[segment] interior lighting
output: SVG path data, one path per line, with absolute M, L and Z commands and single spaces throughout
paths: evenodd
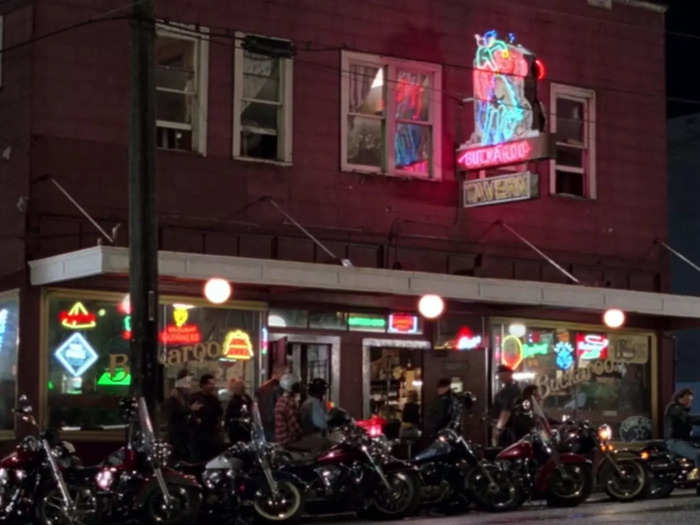
M 603 318 L 604 324 L 610 328 L 618 328 L 622 326 L 625 322 L 625 313 L 621 310 L 616 308 L 612 308 L 605 311 Z
M 529 381 L 534 379 L 536 375 L 534 372 L 517 372 L 513 373 L 513 379 L 516 381 Z
M 510 335 L 520 338 L 524 337 L 526 330 L 526 326 L 521 323 L 511 323 L 508 328 L 508 331 Z
M 433 294 L 428 294 L 421 297 L 418 304 L 418 309 L 422 316 L 428 319 L 434 319 L 440 316 L 444 310 L 444 301 L 439 295 Z
M 212 303 L 217 304 L 221 304 L 227 301 L 231 295 L 232 291 L 230 283 L 224 279 L 218 278 L 211 278 L 206 283 L 204 289 L 204 296 Z

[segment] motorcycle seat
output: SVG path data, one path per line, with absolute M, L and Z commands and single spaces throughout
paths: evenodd
M 310 452 L 305 452 L 294 450 L 287 449 L 286 451 L 292 465 L 301 466 L 309 466 L 315 464 L 317 459 L 317 454 Z

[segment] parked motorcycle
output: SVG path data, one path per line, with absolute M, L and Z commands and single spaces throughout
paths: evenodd
M 407 462 L 396 459 L 391 453 L 391 446 L 386 441 L 372 439 L 365 430 L 357 426 L 344 410 L 335 407 L 329 417 L 329 430 L 338 430 L 339 441 L 323 452 L 301 455 L 287 454 L 283 469 L 303 482 L 305 486 L 306 510 L 310 513 L 337 512 L 355 512 L 363 516 L 372 516 L 397 519 L 415 511 L 420 503 L 420 478 L 415 467 Z
M 412 461 L 419 469 L 422 483 L 421 498 L 423 504 L 441 508 L 448 512 L 465 507 L 472 501 L 489 511 L 504 511 L 514 509 L 521 505 L 524 500 L 521 487 L 506 475 L 505 471 L 494 463 L 485 459 L 478 448 L 464 438 L 461 432 L 463 411 L 472 406 L 474 399 L 470 393 L 459 396 L 455 395 L 452 411 L 452 417 L 447 427 L 440 431 L 432 444 L 414 457 Z
M 251 429 L 251 442 L 235 444 L 218 456 L 207 462 L 201 477 L 205 488 L 205 510 L 208 514 L 232 519 L 241 512 L 252 508 L 256 517 L 266 522 L 285 522 L 297 520 L 304 509 L 303 484 L 288 472 L 280 471 L 277 467 L 279 448 L 268 442 L 265 437 L 257 404 L 254 402 L 251 417 L 243 417 L 238 422 Z
M 32 426 L 37 431 L 37 435 L 28 435 L 19 442 L 11 454 L 0 460 L 0 522 L 8 522 L 12 523 L 42 519 L 36 502 L 50 502 L 52 509 L 52 524 L 77 524 L 81 522 L 81 512 L 84 507 L 85 501 L 80 494 L 71 493 L 61 471 L 76 461 L 75 450 L 70 443 L 60 441 L 54 432 L 47 430 L 41 431 L 34 417 L 32 407 L 26 395 L 22 394 L 18 399 L 18 406 L 14 411 L 17 417 Z
M 557 448 L 559 444 L 559 435 L 556 430 L 552 430 L 535 400 L 523 400 L 520 410 L 534 412 L 533 420 L 537 422 L 537 427 L 518 441 L 498 453 L 495 458 L 499 464 L 508 469 L 512 476 L 519 481 L 527 498 L 545 498 L 549 506 L 575 506 L 586 500 L 592 490 L 592 474 L 591 461 L 579 454 L 571 452 L 559 452 Z
M 563 423 L 559 430 L 561 441 L 559 448 L 559 452 L 573 452 L 585 456 L 593 461 L 593 478 L 598 486 L 604 489 L 611 498 L 620 501 L 631 501 L 638 497 L 643 496 L 648 479 L 647 474 L 642 461 L 637 453 L 626 449 L 618 449 L 611 443 L 612 435 L 612 428 L 606 424 L 599 426 L 597 430 L 592 427 L 588 421 L 577 422 L 569 419 Z
M 675 455 L 668 450 L 664 440 L 653 440 L 646 443 L 645 447 L 639 451 L 640 460 L 644 463 L 649 479 L 644 495 L 649 498 L 663 498 L 669 496 L 675 488 L 696 488 L 696 492 L 700 495 L 700 484 L 687 480 L 688 474 L 694 469 L 694 462 L 684 457 Z
M 167 461 L 171 454 L 171 446 L 155 438 L 151 421 L 144 398 L 124 400 L 120 406 L 122 414 L 129 423 L 126 445 L 113 453 L 101 464 L 88 467 L 77 465 L 65 470 L 65 478 L 71 492 L 80 495 L 91 504 L 81 515 L 81 523 L 117 522 L 122 523 L 132 520 L 159 525 L 178 525 L 195 521 L 201 502 L 201 488 L 194 477 L 183 474 L 167 466 Z M 42 524 L 55 525 L 53 499 L 45 498 L 38 505 Z

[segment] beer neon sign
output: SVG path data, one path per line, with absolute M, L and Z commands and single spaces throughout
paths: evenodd
M 609 340 L 604 335 L 596 334 L 588 334 L 576 333 L 576 352 L 580 360 L 584 360 L 607 359 L 608 353 Z
M 522 362 L 523 358 L 523 354 L 522 343 L 518 337 L 512 335 L 508 335 L 503 340 L 501 346 L 501 362 L 513 370 L 516 370 Z
M 469 327 L 462 327 L 457 335 L 456 342 L 456 350 L 472 350 L 478 348 L 482 343 L 482 339 L 481 335 L 474 335 Z
M 176 307 L 173 311 L 173 316 L 174 324 L 167 325 L 164 330 L 160 332 L 159 339 L 162 344 L 196 344 L 202 342 L 202 337 L 198 326 L 193 324 L 187 324 L 189 314 L 186 308 Z
M 59 320 L 64 328 L 75 330 L 91 329 L 96 327 L 96 315 L 88 312 L 84 305 L 80 302 L 76 302 L 69 310 L 59 312 Z
M 397 314 L 389 314 L 389 326 L 388 331 L 391 333 L 395 333 L 414 334 L 419 332 L 418 323 L 418 317 L 410 314 Z
M 253 355 L 253 346 L 249 334 L 240 329 L 228 332 L 225 338 L 222 350 L 222 359 L 227 360 L 249 360 Z

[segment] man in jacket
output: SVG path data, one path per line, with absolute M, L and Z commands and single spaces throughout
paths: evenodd
M 506 447 L 515 441 L 515 435 L 513 431 L 513 423 L 511 416 L 516 402 L 521 396 L 520 390 L 513 378 L 513 371 L 510 367 L 500 364 L 496 371 L 499 381 L 503 386 L 494 398 L 494 410 L 497 420 L 492 436 L 492 446 Z
M 198 462 L 207 461 L 219 453 L 222 445 L 221 422 L 223 411 L 216 391 L 217 387 L 213 374 L 204 374 L 200 380 L 200 391 L 192 395 L 192 401 L 200 405 L 199 409 L 194 412 L 194 424 L 192 439 L 192 447 L 193 459 Z
M 277 401 L 282 394 L 282 390 L 280 387 L 280 372 L 276 369 L 270 379 L 261 385 L 258 389 L 255 394 L 258 403 L 265 435 L 267 440 L 272 441 L 275 439 L 275 416 L 274 414 Z
M 283 392 L 281 396 L 277 399 L 274 410 L 274 421 L 275 441 L 283 446 L 287 446 L 295 442 L 302 436 L 303 432 L 299 420 L 299 411 L 294 389 L 298 382 L 291 374 L 284 374 L 279 381 L 279 385 Z
M 675 454 L 694 461 L 695 467 L 688 475 L 688 480 L 697 481 L 700 477 L 700 448 L 694 447 L 691 441 L 691 433 L 693 425 L 700 424 L 700 415 L 689 414 L 694 396 L 692 389 L 684 388 L 674 394 L 672 402 L 667 405 L 664 416 L 664 433 L 668 449 Z
M 428 436 L 433 437 L 441 430 L 448 426 L 454 413 L 454 408 L 455 398 L 451 390 L 451 380 L 448 378 L 443 378 L 438 381 L 437 388 L 437 397 L 430 405 L 426 419 L 426 432 Z
M 240 378 L 232 378 L 229 384 L 229 388 L 232 394 L 226 410 L 225 419 L 226 428 L 231 444 L 250 441 L 251 437 L 250 432 L 250 426 L 243 419 L 251 417 L 253 403 L 251 398 L 245 391 L 245 384 Z

